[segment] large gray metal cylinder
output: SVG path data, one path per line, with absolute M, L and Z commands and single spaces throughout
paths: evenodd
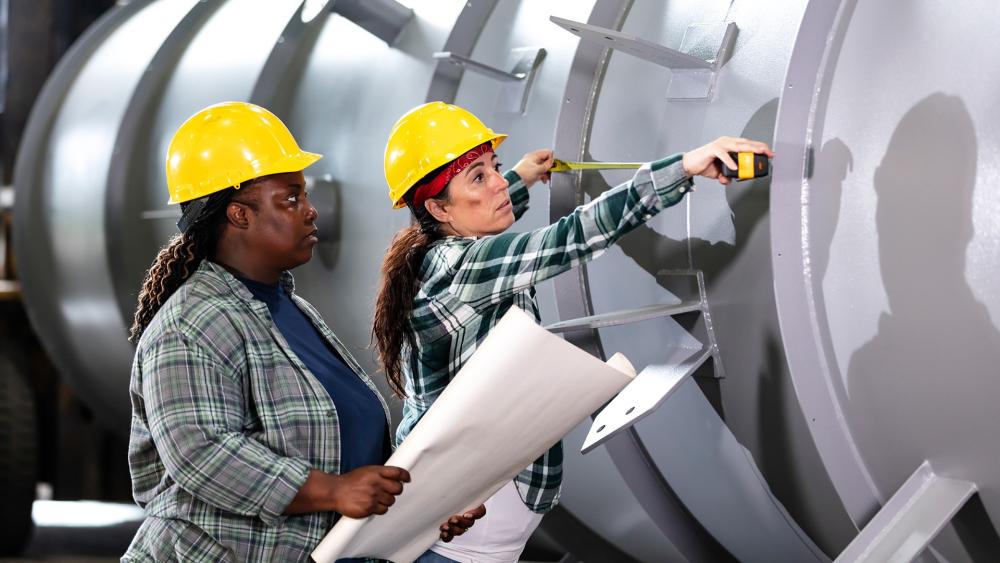
M 175 232 L 176 209 L 166 206 L 163 156 L 172 131 L 197 109 L 223 100 L 247 100 L 269 107 L 286 122 L 303 148 L 326 155 L 309 171 L 322 236 L 312 261 L 295 272 L 298 288 L 373 373 L 375 366 L 369 345 L 373 298 L 383 251 L 409 217 L 390 208 L 382 175 L 383 144 L 395 119 L 416 104 L 439 99 L 460 104 L 509 137 L 500 152 L 507 167 L 531 150 L 552 145 L 563 160 L 649 161 L 729 134 L 775 142 L 774 176 L 729 187 L 700 178 L 685 202 L 660 214 L 595 261 L 537 288 L 544 324 L 683 300 L 680 281 L 697 279 L 708 308 L 699 316 L 677 315 L 566 334 L 569 341 L 598 356 L 623 351 L 639 368 L 666 361 L 677 344 L 708 344 L 712 358 L 661 408 L 589 455 L 578 453 L 589 423 L 568 436 L 563 508 L 546 518 L 539 537 L 580 558 L 647 561 L 821 561 L 839 554 L 925 459 L 938 474 L 976 484 L 984 508 L 959 514 L 968 524 L 991 530 L 996 510 L 998 434 L 992 429 L 1000 294 L 995 283 L 1000 200 L 989 187 L 996 172 L 993 76 L 978 63 L 1000 46 L 984 26 L 991 4 L 945 8 L 927 0 L 900 6 L 869 2 L 810 0 L 764 3 L 746 0 L 440 1 L 378 2 L 137 0 L 116 6 L 78 42 L 51 77 L 29 121 L 16 168 L 15 243 L 29 313 L 59 370 L 110 427 L 128 432 L 127 384 L 133 348 L 125 341 L 140 282 L 158 248 Z M 540 228 L 629 176 L 626 172 L 556 174 L 550 187 L 533 187 L 531 208 L 514 230 Z M 706 32 L 731 22 L 738 31 L 711 79 L 634 56 L 635 50 L 662 48 L 702 56 L 716 48 Z M 527 51 L 538 54 L 531 78 L 519 86 L 433 56 L 446 51 L 507 73 Z M 946 531 L 935 546 L 941 556 L 958 562 L 980 553 L 988 540 Z M 961 32 L 963 44 L 931 41 Z M 682 101 L 704 84 L 709 95 Z

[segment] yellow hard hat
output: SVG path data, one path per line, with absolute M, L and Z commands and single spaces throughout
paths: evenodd
M 420 180 L 429 173 L 457 158 L 469 150 L 486 142 L 491 142 L 495 150 L 508 135 L 495 133 L 470 112 L 460 107 L 442 102 L 431 102 L 412 109 L 398 120 L 391 131 L 385 150 L 384 170 L 389 189 L 389 197 L 395 208 L 405 207 L 403 196 Z
M 172 138 L 167 151 L 166 174 L 170 205 L 193 200 L 232 187 L 237 187 L 244 181 L 272 174 L 301 171 L 321 158 L 321 155 L 301 150 L 292 135 L 280 119 L 268 110 L 254 104 L 239 102 L 225 102 L 202 109 L 182 124 Z

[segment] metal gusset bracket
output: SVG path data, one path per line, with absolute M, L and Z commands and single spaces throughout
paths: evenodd
M 635 309 L 625 310 L 585 317 L 555 323 L 544 327 L 552 333 L 562 333 L 585 329 L 596 329 L 644 321 L 666 316 L 670 316 L 697 311 L 701 311 L 701 303 L 697 301 L 683 301 L 679 303 L 652 305 Z
M 724 371 L 714 331 L 703 272 L 699 270 L 661 270 L 656 277 L 664 277 L 681 301 L 674 303 L 660 304 L 561 321 L 544 327 L 554 333 L 565 333 L 580 330 L 591 330 L 646 321 L 661 317 L 700 313 L 692 331 L 702 345 L 677 345 L 670 349 L 664 362 L 647 367 L 613 399 L 607 404 L 595 418 L 581 451 L 587 453 L 611 438 L 623 432 L 656 410 L 689 378 L 693 376 L 710 359 L 714 360 L 712 373 L 715 378 L 724 378 Z M 684 280 L 683 284 L 673 287 L 675 280 Z
M 496 110 L 501 113 L 509 113 L 524 114 L 530 89 L 538 67 L 545 56 L 545 49 L 537 47 L 523 47 L 512 49 L 508 54 L 505 66 L 509 72 L 452 52 L 437 52 L 432 55 L 436 59 L 445 60 L 464 69 L 481 74 L 501 82 L 501 87 L 498 97 Z
M 870 563 L 892 561 L 911 561 L 927 548 L 940 531 L 978 490 L 974 482 L 942 477 L 936 474 L 928 462 L 924 461 L 837 558 L 835 562 Z
M 725 371 L 714 328 L 713 319 L 707 296 L 707 288 L 703 271 L 691 269 L 665 269 L 657 272 L 657 277 L 664 279 L 665 284 L 681 278 L 686 278 L 693 283 L 693 288 L 689 283 L 686 289 L 691 292 L 687 299 L 695 299 L 699 302 L 700 316 L 699 321 L 695 326 L 693 331 L 696 337 L 705 344 L 713 359 L 713 365 L 712 376 L 717 379 L 725 378 Z M 677 287 L 674 292 L 682 292 L 685 288 Z
M 647 366 L 610 402 L 606 405 L 594 419 L 590 430 L 581 449 L 581 453 L 585 454 L 617 435 L 625 431 L 650 414 L 662 404 L 702 365 L 711 357 L 711 350 L 706 348 L 700 349 L 678 347 L 672 351 L 667 363 Z
M 674 49 L 614 30 L 557 17 L 551 16 L 550 21 L 579 36 L 582 40 L 597 42 L 608 48 L 621 51 L 670 69 L 672 73 L 667 92 L 667 100 L 710 100 L 714 95 L 718 72 L 728 59 L 739 29 L 734 22 L 698 23 L 689 25 L 684 34 L 679 50 Z
M 654 304 L 632 309 L 615 311 L 557 322 L 543 327 L 553 333 L 565 333 L 582 330 L 591 330 L 641 322 L 663 317 L 681 315 L 691 313 L 700 313 L 700 319 L 694 328 L 695 336 L 702 342 L 714 361 L 713 377 L 718 379 L 725 378 L 725 373 L 719 351 L 707 297 L 707 290 L 702 270 L 662 270 L 657 273 L 657 277 L 666 277 L 668 282 L 686 277 L 687 284 L 671 288 L 680 300 L 674 303 Z

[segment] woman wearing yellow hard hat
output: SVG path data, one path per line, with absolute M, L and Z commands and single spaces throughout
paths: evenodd
M 495 133 L 469 112 L 457 106 L 436 102 L 416 107 L 401 118 L 390 133 L 385 153 L 385 173 L 392 205 L 411 209 L 416 224 L 397 233 L 382 264 L 383 280 L 377 297 L 373 335 L 390 387 L 405 400 L 396 440 L 403 440 L 508 309 L 516 305 L 539 318 L 533 286 L 596 256 L 599 252 L 664 209 L 681 201 L 692 185 L 692 176 L 703 176 L 727 184 L 717 158 L 736 168 L 728 153 L 745 151 L 773 155 L 766 144 L 746 139 L 725 137 L 686 153 L 673 155 L 643 166 L 629 182 L 608 191 L 551 225 L 525 233 L 504 233 L 527 208 L 529 186 L 546 176 L 553 163 L 551 151 L 530 152 L 508 173 L 501 175 L 495 151 L 507 136 Z M 463 561 L 515 562 L 542 516 L 557 504 L 561 482 L 562 447 L 559 443 L 488 500 L 484 522 L 450 544 L 437 543 L 421 561 Z
M 303 170 L 322 156 L 301 150 L 284 124 L 268 110 L 248 103 L 224 103 L 201 110 L 179 127 L 169 146 L 166 165 L 170 203 L 181 204 L 180 232 L 159 253 L 148 272 L 139 297 L 130 339 L 137 344 L 130 385 L 132 419 L 129 458 L 134 498 L 148 513 L 123 561 L 309 561 L 309 555 L 339 515 L 362 517 L 385 512 L 410 476 L 403 469 L 381 465 L 390 453 L 388 409 L 369 378 L 311 305 L 295 294 L 289 270 L 310 260 L 317 239 L 317 213 L 307 199 Z M 472 522 L 463 516 L 442 532 L 442 540 L 463 532 Z

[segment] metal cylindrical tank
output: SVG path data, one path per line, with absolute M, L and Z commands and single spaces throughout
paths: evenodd
M 172 130 L 199 108 L 223 100 L 247 100 L 267 106 L 284 119 L 303 147 L 326 155 L 309 173 L 322 236 L 312 261 L 295 272 L 298 288 L 372 372 L 375 366 L 369 347 L 373 300 L 382 255 L 392 235 L 410 219 L 387 204 L 381 155 L 389 129 L 402 112 L 437 98 L 463 105 L 508 137 L 500 152 L 507 167 L 532 149 L 554 145 L 558 157 L 571 160 L 647 161 L 731 134 L 776 142 L 775 176 L 726 188 L 701 179 L 683 203 L 664 212 L 595 261 L 537 288 L 544 324 L 686 300 L 692 286 L 704 305 L 697 314 L 662 315 L 567 333 L 567 339 L 597 356 L 623 351 L 639 368 L 669 361 L 678 346 L 700 346 L 708 359 L 662 407 L 589 454 L 579 453 L 589 422 L 569 434 L 562 507 L 546 518 L 536 540 L 581 558 L 627 561 L 824 561 L 840 552 L 921 461 L 980 486 L 986 510 L 994 510 L 995 473 L 986 462 L 996 454 L 986 412 L 995 393 L 988 375 L 1000 306 L 992 280 L 997 205 L 987 188 L 995 168 L 991 165 L 989 84 L 960 50 L 937 48 L 926 36 L 978 27 L 974 10 L 949 10 L 921 1 L 902 9 L 854 2 L 714 0 L 470 1 L 139 0 L 121 3 L 86 34 L 53 74 L 30 119 L 16 169 L 16 248 L 31 318 L 61 372 L 111 428 L 128 431 L 127 381 L 133 349 L 125 340 L 142 274 L 174 229 L 178 210 L 166 206 L 162 159 Z M 514 230 L 540 228 L 629 176 L 621 171 L 556 174 L 550 187 L 535 186 L 530 209 Z M 939 548 L 959 561 L 965 554 L 959 539 L 946 534 Z M 710 74 L 676 65 L 685 55 L 710 62 Z M 976 53 L 996 50 L 990 35 L 973 35 Z M 889 16 L 903 15 L 911 25 L 885 28 Z M 916 61 L 934 61 L 937 76 Z M 949 335 L 931 330 L 947 320 Z M 888 370 L 908 377 L 877 377 Z
M 549 145 L 569 151 L 573 136 L 599 157 L 648 159 L 700 144 L 712 136 L 757 124 L 749 133 L 766 135 L 774 113 L 754 114 L 774 97 L 792 37 L 797 10 L 786 10 L 774 24 L 748 6 L 717 3 L 582 2 L 409 2 L 413 17 L 400 21 L 398 8 L 390 11 L 399 31 L 376 35 L 331 10 L 332 2 L 296 2 L 162 0 L 121 4 L 85 37 L 58 69 L 35 110 L 17 169 L 17 240 L 31 316 L 62 371 L 113 428 L 128 428 L 127 378 L 132 349 L 124 340 L 141 277 L 160 244 L 173 232 L 176 210 L 166 207 L 161 162 L 171 131 L 196 109 L 223 99 L 250 100 L 267 106 L 283 117 L 302 145 L 327 157 L 310 170 L 323 239 L 312 262 L 296 271 L 299 291 L 320 308 L 332 328 L 373 367 L 368 347 L 372 299 L 383 249 L 408 217 L 388 207 L 380 168 L 385 136 L 398 115 L 427 99 L 445 99 L 468 107 L 495 128 L 511 134 L 501 156 L 511 166 L 524 152 Z M 820 555 L 763 482 L 736 482 L 718 511 L 693 510 L 691 484 L 664 479 L 659 439 L 639 428 L 622 441 L 587 456 L 577 454 L 583 426 L 570 436 L 563 507 L 548 517 L 541 533 L 567 552 L 614 560 L 767 560 L 785 548 Z M 552 16 L 628 32 L 677 50 L 690 23 L 742 19 L 742 32 L 719 75 L 716 95 L 698 102 L 668 102 L 665 97 L 672 69 L 654 67 L 584 41 L 549 21 Z M 643 268 L 631 270 L 612 255 L 596 265 L 592 298 L 599 309 L 619 307 L 615 295 L 661 298 L 663 289 L 649 288 Z M 567 175 L 553 181 L 551 203 L 545 187 L 534 187 L 532 208 L 516 228 L 529 229 L 547 224 L 554 214 L 568 212 L 558 194 L 593 194 L 601 185 L 596 174 L 582 184 Z M 690 204 L 705 219 L 692 222 L 677 208 L 658 221 L 683 241 L 689 223 L 710 230 L 729 212 L 719 190 L 705 206 Z M 748 533 L 735 535 L 720 527 L 718 515 L 762 505 L 770 512 Z M 544 323 L 574 315 L 558 297 L 558 281 L 539 288 Z M 485 65 L 506 73 L 528 53 L 532 58 L 530 79 L 516 85 L 497 83 L 496 72 L 472 72 Z M 626 344 L 603 332 L 600 337 L 643 362 L 653 361 L 638 340 Z M 711 421 L 739 456 L 739 445 L 714 412 Z M 635 327 L 639 334 L 676 331 L 669 322 Z M 752 479 L 757 466 L 746 460 L 737 462 Z M 752 60 L 768 55 L 767 74 Z M 588 128 L 576 130 L 581 110 Z M 434 59 L 438 51 L 452 53 L 451 59 Z M 662 260 L 649 253 L 637 260 Z
M 314 195 L 326 228 L 315 266 L 301 274 L 308 287 L 311 273 L 352 271 L 339 277 L 338 289 L 321 295 L 370 295 L 379 256 L 393 229 L 406 223 L 406 216 L 392 213 L 374 191 L 354 189 L 358 174 L 378 184 L 381 180 L 379 151 L 364 150 L 352 155 L 350 138 L 380 135 L 390 127 L 396 115 L 421 102 L 436 65 L 430 55 L 442 45 L 462 3 L 419 8 L 393 47 L 341 16 L 332 14 L 329 2 L 235 0 L 226 2 L 169 1 L 132 1 L 113 10 L 79 42 L 55 72 L 33 112 L 16 170 L 16 246 L 23 259 L 25 295 L 33 321 L 61 370 L 109 426 L 128 432 L 127 376 L 133 350 L 125 340 L 141 278 L 156 251 L 174 231 L 178 210 L 166 207 L 162 158 L 172 130 L 198 109 L 221 100 L 250 100 L 269 107 L 284 118 L 303 144 L 328 156 L 310 172 L 322 180 Z M 344 299 L 335 316 L 344 326 L 361 327 L 370 322 L 369 299 Z M 337 231 L 352 229 L 369 245 L 342 245 Z M 367 331 L 341 331 L 352 345 L 365 346 Z M 348 189 L 343 206 L 333 204 Z M 368 115 L 360 102 L 372 101 Z M 396 90 L 399 80 L 411 86 Z M 369 64 L 383 71 L 372 75 Z

